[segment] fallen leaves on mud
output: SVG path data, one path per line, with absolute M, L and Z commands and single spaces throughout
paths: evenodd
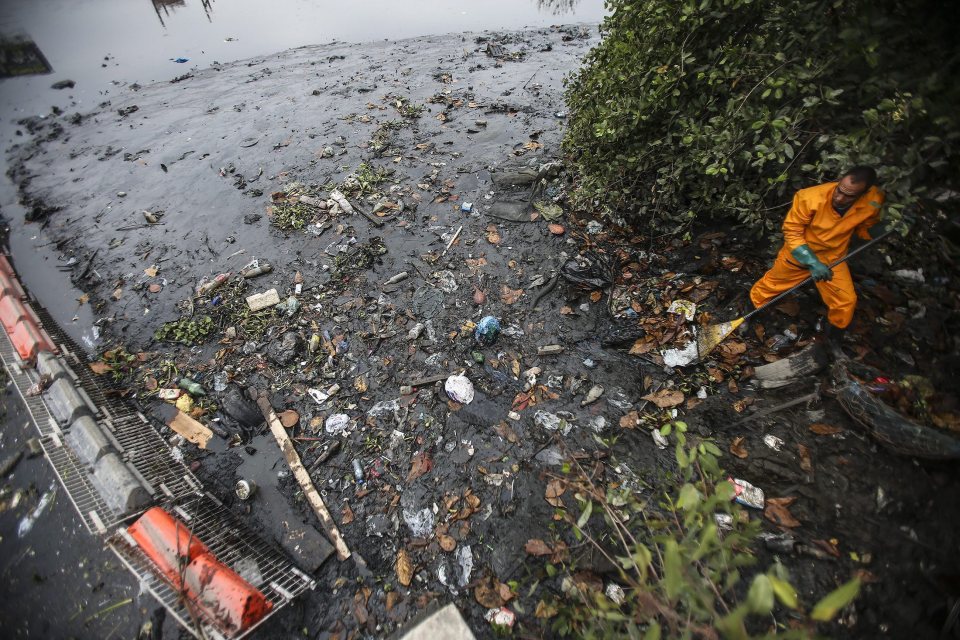
M 642 399 L 650 401 L 659 408 L 670 408 L 679 405 L 684 401 L 685 397 L 681 391 L 674 389 L 660 389 L 662 390 L 641 397 Z
M 799 527 L 802 523 L 794 517 L 788 507 L 796 501 L 796 496 L 776 498 L 767 498 L 763 516 L 778 526 L 789 528 Z
M 834 435 L 842 432 L 844 430 L 835 426 L 823 423 L 814 423 L 809 426 L 809 430 L 815 434 L 820 435 Z
M 565 483 L 559 479 L 551 479 L 547 484 L 545 494 L 545 500 L 551 505 L 559 508 L 563 508 L 564 504 L 561 498 L 566 489 Z
M 408 484 L 414 480 L 422 476 L 431 470 L 433 466 L 433 461 L 428 452 L 421 452 L 413 457 L 411 461 L 411 467 L 406 480 Z
M 489 575 L 479 581 L 474 590 L 474 596 L 477 602 L 482 606 L 488 609 L 492 609 L 500 607 L 513 598 L 513 594 L 508 585 L 500 582 L 493 576 Z
M 496 226 L 492 224 L 488 225 L 486 238 L 488 242 L 494 245 L 498 245 L 502 239 L 500 234 Z
M 501 287 L 501 300 L 504 304 L 511 305 L 517 302 L 524 293 L 523 289 L 513 289 L 504 284 Z
M 561 541 L 557 542 L 554 546 L 551 546 L 541 539 L 531 539 L 526 542 L 525 549 L 526 553 L 535 556 L 550 556 L 550 562 L 556 563 L 563 562 L 569 557 L 569 553 L 567 545 Z
M 395 567 L 398 580 L 402 586 L 409 586 L 411 583 L 413 575 L 413 564 L 406 549 L 401 549 L 397 554 Z
M 742 459 L 746 459 L 749 455 L 748 451 L 744 445 L 745 437 L 741 436 L 734 439 L 731 443 L 729 449 L 730 453 Z

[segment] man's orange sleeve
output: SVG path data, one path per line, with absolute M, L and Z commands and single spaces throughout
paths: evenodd
M 786 216 L 782 227 L 783 231 L 785 244 L 787 248 L 791 252 L 799 246 L 807 244 L 805 237 L 805 230 L 810 223 L 813 217 L 813 213 L 798 191 L 794 197 L 792 205 Z

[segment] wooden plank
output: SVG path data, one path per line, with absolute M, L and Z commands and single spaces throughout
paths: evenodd
M 291 439 L 265 396 L 260 396 L 257 400 L 257 404 L 265 418 L 273 435 L 277 442 L 292 473 L 299 483 L 308 501 L 321 523 L 328 537 L 336 550 L 338 558 L 342 561 L 350 558 L 351 554 L 336 525 L 303 465 Z
M 169 404 L 165 403 L 158 403 L 158 414 L 167 426 L 190 442 L 195 444 L 204 450 L 213 433 L 210 429 Z

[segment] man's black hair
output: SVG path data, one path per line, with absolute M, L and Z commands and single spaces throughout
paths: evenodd
M 877 182 L 877 172 L 873 167 L 865 165 L 857 165 L 846 171 L 841 178 L 850 177 L 857 183 L 865 183 L 867 188 L 873 187 Z

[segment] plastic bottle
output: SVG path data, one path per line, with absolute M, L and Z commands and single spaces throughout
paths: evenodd
M 206 392 L 200 384 L 188 378 L 180 378 L 178 385 L 179 387 L 194 396 L 205 396 Z
M 230 272 L 225 272 L 218 275 L 211 281 L 201 283 L 197 288 L 197 294 L 202 296 L 207 294 L 224 284 L 229 278 L 231 274 Z
M 268 273 L 272 271 L 272 265 L 265 261 L 263 262 L 257 262 L 252 264 L 247 268 L 244 269 L 240 274 L 243 278 L 247 279 Z
M 354 457 L 352 464 L 354 476 L 358 484 L 364 484 L 364 472 L 359 459 Z

